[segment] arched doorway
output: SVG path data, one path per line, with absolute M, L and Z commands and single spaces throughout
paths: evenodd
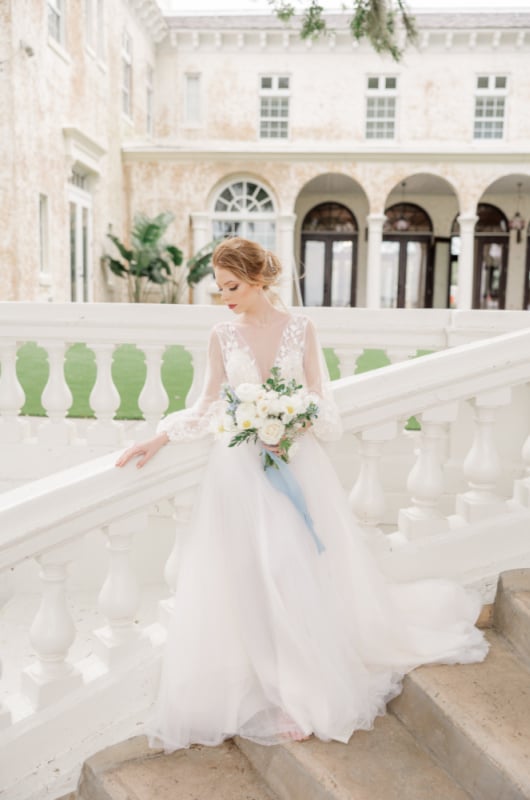
M 505 308 L 506 298 L 507 272 L 509 245 L 509 226 L 507 218 L 503 212 L 495 206 L 487 203 L 479 203 L 477 207 L 478 220 L 475 227 L 474 275 L 473 282 L 473 309 L 486 309 L 501 310 Z M 452 237 L 459 237 L 459 226 L 456 218 L 452 228 Z
M 389 207 L 385 212 L 386 219 L 383 229 L 381 276 L 381 308 L 432 308 L 433 290 L 433 226 L 430 218 L 426 211 L 414 203 L 400 202 Z
M 302 223 L 301 244 L 301 265 L 300 286 L 304 305 L 313 306 L 356 306 L 356 277 L 358 226 L 354 215 L 346 206 L 335 202 L 326 202 L 313 207 L 305 216 Z

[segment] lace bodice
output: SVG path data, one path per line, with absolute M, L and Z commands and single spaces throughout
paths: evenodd
M 223 385 L 227 383 L 235 387 L 242 383 L 263 383 L 269 375 L 272 367 L 277 366 L 285 379 L 293 378 L 319 397 L 319 416 L 313 425 L 313 432 L 322 439 L 337 439 L 341 432 L 340 418 L 329 388 L 329 378 L 313 324 L 303 315 L 287 314 L 275 323 L 263 328 L 228 321 L 217 324 L 210 335 L 207 371 L 201 396 L 192 407 L 169 415 L 159 423 L 158 432 L 164 431 L 172 441 L 190 440 L 207 435 L 210 430 L 212 417 L 215 413 Z

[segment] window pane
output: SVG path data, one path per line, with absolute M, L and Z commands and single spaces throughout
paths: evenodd
M 200 93 L 200 75 L 188 74 L 190 75 L 186 75 L 186 84 L 185 91 L 186 107 L 185 118 L 187 124 L 199 124 L 201 120 Z
M 387 89 L 395 89 L 397 84 L 397 79 L 394 77 L 387 77 L 385 81 L 385 85 Z
M 479 76 L 477 80 L 477 88 L 480 89 L 486 89 L 488 88 L 489 80 L 487 76 Z
M 379 79 L 376 77 L 369 77 L 368 80 L 368 89 L 377 89 L 379 84 Z
M 289 89 L 289 77 L 280 77 L 278 80 L 278 88 L 281 89 Z
M 506 77 L 498 76 L 495 79 L 495 88 L 500 89 L 504 89 L 505 87 L 506 89 L 507 81 Z
M 398 276 L 399 258 L 399 251 L 400 243 L 392 241 L 383 241 L 381 245 L 381 308 L 397 308 L 397 302 Z
M 331 306 L 341 306 L 346 307 L 351 305 L 352 260 L 353 244 L 351 241 L 334 241 L 332 244 L 332 271 Z
M 262 77 L 261 80 L 261 88 L 264 89 L 272 89 L 272 77 Z
M 318 241 L 307 241 L 305 245 L 305 262 L 302 266 L 304 281 L 304 301 L 306 306 L 322 306 L 324 303 L 324 278 L 325 256 L 325 243 Z

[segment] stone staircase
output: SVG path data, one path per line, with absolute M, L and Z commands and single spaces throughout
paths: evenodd
M 422 667 L 407 675 L 402 694 L 391 702 L 388 715 L 378 718 L 372 732 L 356 732 L 348 744 L 322 742 L 313 738 L 303 743 L 293 742 L 266 748 L 245 740 L 229 741 L 217 748 L 197 746 L 168 755 L 147 748 L 145 737 L 135 738 L 97 754 L 85 762 L 77 791 L 62 800 L 530 800 L 530 570 L 513 570 L 500 576 L 489 637 L 491 650 L 484 664 Z

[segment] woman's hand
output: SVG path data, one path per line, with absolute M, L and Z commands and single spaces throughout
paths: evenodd
M 136 467 L 141 469 L 169 440 L 168 435 L 164 432 L 151 439 L 144 442 L 134 444 L 123 453 L 116 462 L 116 467 L 124 467 L 133 457 L 142 456 L 137 462 Z

